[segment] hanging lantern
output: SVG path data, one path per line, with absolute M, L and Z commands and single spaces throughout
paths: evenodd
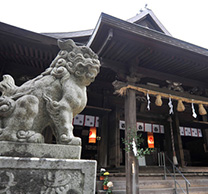
M 148 132 L 147 136 L 148 135 L 147 137 L 148 139 L 148 148 L 154 148 L 154 137 L 152 132 Z
M 95 127 L 91 127 L 89 133 L 89 143 L 96 143 L 96 139 L 97 135 L 96 133 L 97 131 Z
M 162 103 L 161 95 L 157 95 L 156 98 L 155 102 L 156 106 L 162 106 L 163 102 Z
M 207 113 L 203 105 L 201 104 L 199 104 L 199 114 L 202 115 L 206 115 Z
M 185 107 L 182 101 L 183 100 L 178 100 L 177 109 L 178 112 L 183 112 L 185 109 Z

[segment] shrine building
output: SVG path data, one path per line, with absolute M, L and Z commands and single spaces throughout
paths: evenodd
M 56 33 L 36 33 L 0 22 L 0 75 L 9 74 L 13 76 L 16 81 L 16 85 L 19 85 L 43 72 L 50 64 L 59 50 L 57 43 L 57 39 L 73 39 L 77 45 L 87 45 L 98 55 L 101 63 L 101 70 L 96 79 L 87 89 L 88 101 L 85 110 L 74 118 L 74 135 L 82 138 L 82 159 L 95 159 L 98 163 L 98 168 L 103 167 L 117 169 L 125 168 L 125 155 L 123 139 L 125 138 L 125 131 L 134 124 L 138 133 L 141 133 L 144 139 L 143 148 L 148 147 L 148 137 L 152 136 L 154 152 L 147 156 L 141 161 L 141 165 L 148 166 L 157 166 L 160 152 L 166 152 L 171 159 L 175 153 L 179 166 L 208 166 L 208 124 L 206 111 L 208 104 L 208 50 L 199 46 L 174 38 L 160 22 L 150 9 L 145 9 L 135 16 L 125 21 L 109 15 L 102 13 L 94 29 L 74 32 Z M 56 139 L 51 134 L 52 129 L 49 127 L 44 130 L 44 134 L 46 143 L 55 143 Z

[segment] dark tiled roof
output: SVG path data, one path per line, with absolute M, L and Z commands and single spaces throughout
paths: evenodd
M 93 29 L 88 30 L 79 31 L 71 32 L 67 32 L 51 33 L 41 33 L 44 35 L 52 37 L 58 39 L 62 39 L 73 38 L 87 36 L 91 36 L 91 35 L 93 31 Z
M 98 24 L 100 25 L 102 23 L 103 26 L 105 24 L 111 26 L 114 28 L 124 31 L 124 32 L 133 34 L 137 36 L 141 36 L 145 38 L 149 38 L 149 39 L 157 41 L 172 46 L 184 49 L 203 55 L 208 56 L 208 49 L 203 48 L 187 42 L 181 40 L 157 31 L 150 29 L 148 29 L 140 25 L 139 25 L 122 20 L 106 14 L 104 13 L 102 13 L 99 20 Z M 90 45 L 93 41 L 93 37 L 95 37 L 95 32 L 96 34 L 97 30 L 95 30 L 88 45 Z
M 134 64 L 144 71 L 148 70 L 152 70 L 156 73 L 159 72 L 164 73 L 167 75 L 173 75 L 182 78 L 186 78 L 190 80 L 194 79 L 199 81 L 208 83 L 208 49 L 203 48 L 175 38 L 160 32 L 150 29 L 148 29 L 140 25 L 128 22 L 111 16 L 106 14 L 102 13 L 95 29 L 88 43 L 89 46 L 96 52 L 97 52 L 103 61 L 105 60 L 105 65 L 114 66 L 117 64 L 119 70 L 123 69 L 125 72 L 128 68 L 129 64 Z

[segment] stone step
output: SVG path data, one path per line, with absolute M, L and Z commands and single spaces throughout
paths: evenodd
M 158 189 L 140 189 L 140 194 L 174 194 L 174 189 L 172 188 L 162 188 Z M 125 190 L 124 193 L 121 194 L 125 194 Z
M 140 171 L 139 176 L 140 177 L 159 177 L 163 178 L 164 176 L 164 171 L 162 172 L 156 172 L 158 173 L 153 172 L 141 173 Z M 197 172 L 191 171 L 193 172 L 183 172 L 183 175 L 186 177 L 193 177 L 197 176 L 201 177 L 205 176 L 204 177 L 208 176 L 208 172 Z M 110 176 L 108 177 L 124 177 L 127 175 L 124 173 L 110 173 Z M 176 176 L 178 177 L 182 176 L 178 173 L 176 173 Z M 168 174 L 167 172 L 167 176 L 171 176 Z M 173 173 L 170 174 L 173 175 Z
M 207 187 L 190 187 L 189 190 L 189 194 L 208 194 L 208 184 Z M 183 192 L 182 191 L 178 189 L 177 192 L 179 194 L 183 194 Z M 185 188 L 184 189 L 185 191 Z
M 153 190 L 149 189 L 149 190 L 140 189 L 140 194 L 174 194 L 174 189 L 170 188 L 171 189 L 157 189 L 159 190 L 151 189 Z M 113 190 L 113 194 L 126 194 L 126 191 L 124 190 Z M 102 190 L 100 190 L 96 193 L 99 194 L 106 194 L 106 191 Z
M 159 189 L 140 189 L 140 194 L 175 194 L 175 189 L 173 188 L 163 188 Z M 208 187 L 195 187 L 193 188 L 189 188 L 189 194 L 208 194 Z M 178 189 L 177 190 L 177 194 L 184 194 L 182 190 Z M 117 194 L 125 194 L 125 190 L 124 189 L 121 193 L 117 192 L 119 193 Z M 185 192 L 187 191 L 185 190 L 187 189 L 183 188 Z
M 149 188 L 174 188 L 174 180 L 153 180 L 149 181 L 141 181 L 139 182 L 140 188 L 144 189 Z M 207 187 L 208 185 L 208 179 L 189 179 L 190 185 L 191 183 L 191 188 L 198 187 Z M 186 187 L 186 183 L 185 180 L 181 179 L 176 179 L 177 181 L 180 185 L 180 186 L 185 188 Z M 117 184 L 119 184 L 118 182 Z M 122 184 L 123 186 L 123 183 Z M 124 184 L 125 186 L 125 183 Z
M 162 168 L 154 168 L 152 172 L 148 167 L 146 173 L 144 168 L 140 171 L 139 176 L 139 182 L 140 194 L 173 194 L 175 193 L 174 189 L 175 185 L 173 179 L 170 175 L 168 175 L 166 180 L 164 180 L 164 172 L 160 169 Z M 199 169 L 201 168 L 182 168 L 184 176 L 188 179 L 191 184 L 191 187 L 189 187 L 189 193 L 192 194 L 208 194 L 208 173 L 207 168 Z M 113 190 L 113 194 L 126 194 L 125 190 L 126 188 L 126 180 L 125 173 L 117 172 L 110 172 L 109 180 L 113 182 L 114 185 Z M 186 186 L 184 179 L 182 178 L 180 174 L 176 174 L 176 179 L 179 183 L 181 187 L 185 190 Z M 107 192 L 102 190 L 102 180 L 101 182 L 97 181 L 97 194 L 103 194 Z M 178 185 L 177 190 L 178 194 L 182 194 L 183 192 L 179 189 Z
M 140 181 L 139 182 L 140 194 L 174 194 L 174 191 L 175 185 L 173 180 L 144 180 Z M 191 187 L 189 187 L 189 193 L 192 194 L 208 194 L 208 178 L 206 179 L 197 179 L 191 178 L 193 179 L 189 180 L 191 184 Z M 126 181 L 115 181 L 114 179 L 113 184 L 114 184 L 113 191 L 114 194 L 125 194 L 126 185 Z M 97 194 L 99 194 L 106 193 L 106 192 L 102 190 L 102 181 L 97 181 L 97 189 L 96 187 Z M 177 180 L 181 187 L 186 191 L 186 185 L 184 180 Z M 178 194 L 182 194 L 183 193 L 180 189 L 178 185 L 177 184 L 177 188 Z
M 208 175 L 208 167 L 195 167 L 192 166 L 188 167 L 179 167 L 179 169 L 183 174 L 192 175 Z M 140 176 L 144 176 L 150 174 L 151 174 L 155 175 L 159 173 L 160 175 L 164 174 L 164 170 L 163 166 L 140 166 L 139 169 L 139 174 Z M 114 176 L 125 176 L 125 168 L 119 168 L 115 169 L 107 169 L 108 172 Z M 171 171 L 172 171 L 172 167 L 170 166 L 167 168 Z M 99 175 L 99 172 L 98 173 Z
M 150 188 L 170 188 L 174 186 L 174 182 L 170 180 L 171 181 L 161 181 L 155 180 L 153 181 L 140 181 L 139 185 L 141 189 Z M 126 188 L 126 181 L 112 181 L 114 186 L 114 190 L 121 190 Z M 103 183 L 104 182 L 101 181 L 97 182 L 97 189 L 101 190 L 102 189 L 102 185 Z
M 126 191 L 124 190 L 113 190 L 113 194 L 126 194 Z M 106 191 L 102 190 L 99 190 L 95 193 L 98 194 L 106 194 Z
M 153 179 L 160 180 L 164 180 L 164 172 L 160 173 L 162 172 L 154 173 L 156 172 L 150 172 L 146 173 L 139 173 L 139 179 L 146 180 Z M 206 178 L 208 177 L 208 172 L 197 172 L 191 171 L 193 172 L 184 172 L 183 175 L 188 179 L 192 178 L 192 177 L 197 179 L 201 179 Z M 126 174 L 124 173 L 110 173 L 109 177 L 113 180 L 117 179 L 118 180 L 125 180 Z M 170 177 L 175 175 L 172 172 L 171 175 L 167 173 L 167 179 L 173 179 Z M 181 174 L 177 173 L 176 174 L 177 179 L 181 179 Z M 97 177 L 97 181 L 99 178 L 99 176 L 98 176 Z M 98 174 L 99 175 L 99 172 Z
M 204 173 L 208 173 L 208 167 L 185 167 L 181 168 L 182 167 L 179 168 L 182 173 L 188 173 L 195 172 Z
M 174 188 L 163 188 L 159 189 L 140 189 L 140 194 L 175 194 L 175 192 Z M 193 188 L 189 188 L 189 194 L 208 194 L 208 187 L 200 188 L 202 187 L 195 187 Z M 126 191 L 124 190 L 113 190 L 113 194 L 126 194 Z M 106 194 L 106 191 L 102 190 L 100 190 L 96 192 L 98 193 L 96 194 Z M 182 191 L 178 189 L 177 192 L 177 194 L 183 194 L 183 191 Z M 185 191 L 185 188 L 184 189 Z
M 141 180 L 143 181 L 139 181 L 139 185 L 141 189 L 145 189 L 149 188 L 153 189 L 162 188 L 174 188 L 174 181 L 172 180 Z M 207 187 L 208 185 L 208 179 L 190 179 L 189 181 L 191 185 L 191 188 L 196 187 Z M 113 182 L 114 186 L 113 188 L 116 190 L 121 190 L 126 188 L 126 181 L 124 180 L 113 180 L 109 179 Z M 186 186 L 186 184 L 184 180 L 177 180 L 177 181 L 180 185 L 180 186 L 185 188 Z M 97 190 L 101 190 L 103 182 L 101 181 L 97 181 Z

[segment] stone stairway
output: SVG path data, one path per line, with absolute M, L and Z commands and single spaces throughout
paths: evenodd
M 139 186 L 140 194 L 174 194 L 175 192 L 175 185 L 173 180 L 169 175 L 166 180 L 163 179 L 163 175 L 162 171 L 158 168 L 158 169 L 154 168 L 156 169 L 152 169 L 152 171 L 148 169 L 147 168 L 145 172 L 141 171 L 140 170 L 139 182 Z M 192 167 L 192 170 L 187 169 L 183 170 L 184 172 L 185 177 L 188 179 L 191 184 L 189 188 L 189 193 L 192 194 L 208 194 L 208 170 L 203 172 L 199 169 L 195 171 Z M 126 194 L 125 190 L 126 186 L 125 173 L 110 173 L 109 181 L 110 180 L 112 181 L 114 185 L 113 190 L 113 194 Z M 96 187 L 97 194 L 104 194 L 107 192 L 103 190 L 102 189 L 102 181 L 97 181 L 97 189 Z M 186 186 L 185 182 L 177 173 L 176 178 L 176 179 L 180 185 L 185 190 Z M 179 185 L 177 190 L 178 194 L 184 193 L 179 189 Z

